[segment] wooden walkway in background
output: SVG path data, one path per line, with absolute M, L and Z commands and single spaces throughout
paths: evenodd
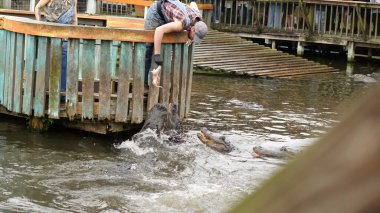
M 194 62 L 194 66 L 198 68 L 215 70 L 238 75 L 257 76 L 287 78 L 298 77 L 320 73 L 335 72 L 339 70 L 311 61 L 286 53 L 260 45 L 233 35 L 213 30 L 210 30 L 207 36 L 202 43 L 195 48 Z

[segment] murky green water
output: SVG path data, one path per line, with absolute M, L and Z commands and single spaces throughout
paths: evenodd
M 253 158 L 250 153 L 254 145 L 271 141 L 279 143 L 293 141 L 301 144 L 316 139 L 338 123 L 343 112 L 348 108 L 373 85 L 354 81 L 345 75 L 345 65 L 336 61 L 326 61 L 344 70 L 336 74 L 324 74 L 296 80 L 262 79 L 251 79 L 195 75 L 193 79 L 193 89 L 191 111 L 185 125 L 188 138 L 185 144 L 177 145 L 166 144 L 160 142 L 153 146 L 149 143 L 126 141 L 114 147 L 114 140 L 68 130 L 55 131 L 45 134 L 34 134 L 28 132 L 23 122 L 17 122 L 1 117 L 0 124 L 0 211 L 11 212 L 222 212 L 234 205 L 243 197 L 254 190 L 277 169 L 281 168 L 287 161 L 269 158 L 263 159 Z M 205 127 L 222 134 L 237 148 L 229 155 L 224 155 L 207 148 L 195 136 L 201 127 Z M 374 72 L 378 65 L 362 63 L 355 67 L 355 72 Z

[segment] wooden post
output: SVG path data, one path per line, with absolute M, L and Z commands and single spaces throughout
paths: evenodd
M 30 0 L 30 6 L 29 10 L 33 12 L 34 12 L 35 8 L 35 0 Z
M 87 14 L 95 14 L 97 12 L 96 9 L 96 5 L 97 7 L 95 0 L 87 0 L 86 11 Z
M 11 0 L 5 0 L 4 3 L 3 7 L 5 8 L 3 9 L 11 9 Z
M 212 14 L 212 10 L 203 10 L 203 14 L 204 14 L 203 16 L 205 17 L 205 21 L 206 25 L 210 27 L 211 26 Z
M 368 48 L 368 59 L 372 59 L 373 54 L 372 49 L 373 48 Z
M 102 2 L 100 1 L 96 1 L 96 5 L 95 14 L 101 14 L 102 10 Z
M 347 63 L 346 70 L 347 77 L 348 75 L 349 77 L 352 76 L 354 69 L 354 63 Z
M 145 21 L 146 17 L 149 7 L 144 7 L 144 19 Z
M 303 56 L 304 54 L 304 47 L 303 42 L 299 41 L 298 40 L 297 47 L 297 55 L 299 56 Z
M 274 49 L 276 49 L 276 41 L 274 39 L 271 44 L 271 48 Z
M 346 47 L 347 49 L 347 61 L 350 62 L 354 62 L 355 60 L 355 46 L 354 42 L 350 42 L 352 41 L 348 42 Z

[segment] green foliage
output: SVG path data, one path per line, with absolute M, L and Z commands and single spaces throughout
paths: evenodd
M 28 117 L 26 120 L 26 124 L 28 129 L 29 129 L 33 132 L 44 132 L 48 131 L 49 128 L 54 124 L 54 120 L 49 118 L 41 117 L 43 118 Z

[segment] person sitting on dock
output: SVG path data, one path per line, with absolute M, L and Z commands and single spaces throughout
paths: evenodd
M 161 42 L 164 34 L 167 33 L 187 31 L 189 40 L 189 44 L 193 41 L 198 45 L 206 35 L 208 31 L 207 26 L 202 20 L 202 17 L 195 2 L 191 2 L 189 6 L 184 4 L 177 0 L 160 0 L 153 3 L 147 13 L 144 24 L 144 29 L 149 30 L 155 29 L 154 38 L 154 56 L 153 54 L 154 62 L 158 65 L 162 65 L 163 62 L 160 54 L 161 46 Z M 144 79 L 145 88 L 147 91 L 148 85 L 149 72 L 151 65 L 153 50 L 153 43 L 147 43 L 147 46 L 145 60 L 145 81 Z

